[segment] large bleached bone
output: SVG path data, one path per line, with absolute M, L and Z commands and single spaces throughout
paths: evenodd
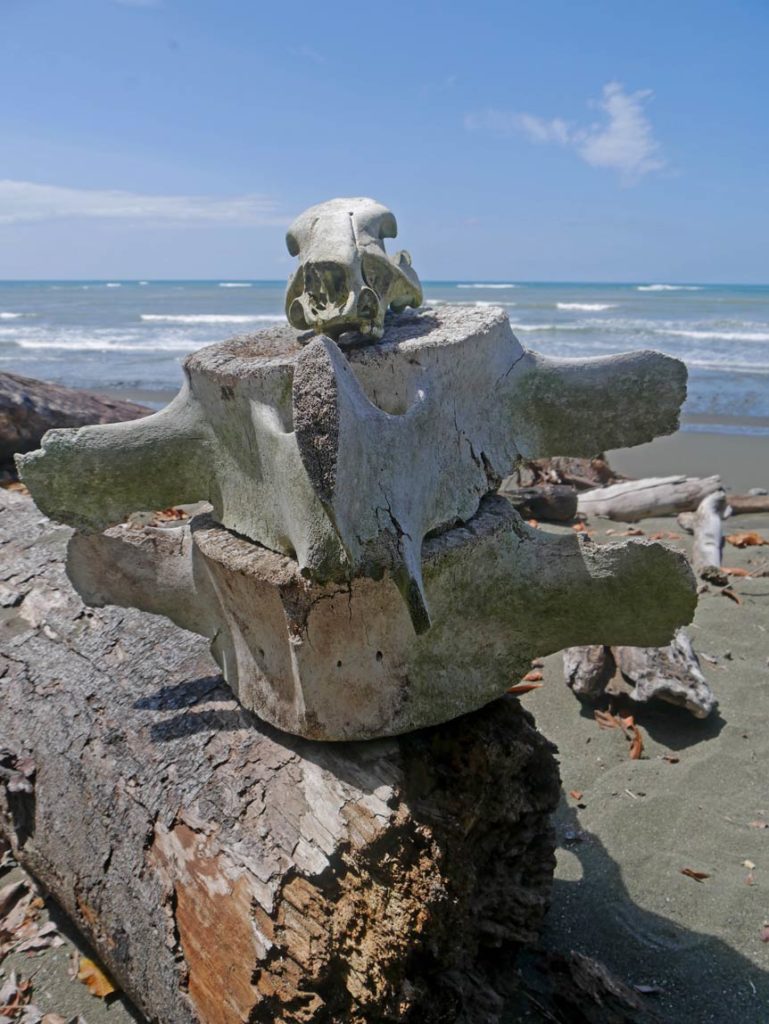
M 40 508 L 51 517 L 83 529 L 102 530 L 135 510 L 209 499 L 218 523 L 273 550 L 295 557 L 302 574 L 319 583 L 348 580 L 362 573 L 376 577 L 389 570 L 398 582 L 418 631 L 428 626 L 428 605 L 420 576 L 422 542 L 427 533 L 471 519 L 482 500 L 512 469 L 518 457 L 589 456 L 605 449 L 635 445 L 676 430 L 687 374 L 682 362 L 652 351 L 601 359 L 552 361 L 522 348 L 501 308 L 448 306 L 392 317 L 380 343 L 342 351 L 324 336 L 303 347 L 288 328 L 278 328 L 203 349 L 186 359 L 186 387 L 165 411 L 134 423 L 51 432 L 40 450 L 19 460 L 22 474 Z
M 310 329 L 337 339 L 349 331 L 373 338 L 381 338 L 387 307 L 400 312 L 408 306 L 417 307 L 422 303 L 422 289 L 407 252 L 401 251 L 390 257 L 386 253 L 383 240 L 398 235 L 395 216 L 383 205 L 369 198 L 339 198 L 311 207 L 293 222 L 287 234 L 287 245 L 291 255 L 299 256 L 300 264 L 289 281 L 285 306 L 289 322 L 300 331 Z
M 588 643 L 627 645 L 667 643 L 677 627 L 691 620 L 696 601 L 692 573 L 684 556 L 657 543 L 642 541 L 598 546 L 570 531 L 556 536 L 528 527 L 505 499 L 491 495 L 467 523 L 424 542 L 422 570 L 433 621 L 432 630 L 415 638 L 408 613 L 389 574 L 378 582 L 360 576 L 348 584 L 313 584 L 300 575 L 296 563 L 233 535 L 204 516 L 174 529 L 115 527 L 106 534 L 75 535 L 70 543 L 68 572 L 88 604 L 120 604 L 162 614 L 212 640 L 212 652 L 241 703 L 283 730 L 317 739 L 344 740 L 395 734 L 447 720 L 479 707 L 502 694 L 526 670 L 533 656 Z

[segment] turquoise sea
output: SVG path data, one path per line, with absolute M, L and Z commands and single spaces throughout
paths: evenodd
M 575 357 L 601 355 L 641 348 L 655 348 L 685 360 L 691 374 L 684 429 L 769 435 L 769 286 L 675 284 L 655 282 L 599 284 L 456 281 L 425 283 L 425 301 L 503 305 L 522 344 L 548 355 Z M 181 381 L 183 356 L 203 345 L 283 321 L 284 281 L 114 281 L 0 282 L 0 369 L 75 386 L 131 392 L 176 389 Z

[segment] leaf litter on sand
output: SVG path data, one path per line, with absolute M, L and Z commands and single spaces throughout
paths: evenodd
M 639 728 L 635 723 L 633 715 L 623 716 L 606 711 L 596 709 L 593 716 L 600 728 L 607 729 L 620 728 L 626 739 L 630 742 L 629 755 L 630 760 L 640 760 L 644 751 L 644 742 Z
M 729 543 L 734 546 L 740 548 L 769 545 L 769 539 L 764 538 L 762 535 L 755 531 L 742 531 L 733 534 L 727 535 L 725 539 Z

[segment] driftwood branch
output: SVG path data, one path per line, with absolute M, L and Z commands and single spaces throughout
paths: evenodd
M 722 521 L 728 513 L 727 497 L 724 491 L 719 490 L 703 499 L 694 514 L 692 523 L 694 538 L 692 552 L 692 565 L 696 575 L 702 578 L 712 579 L 716 582 L 727 582 L 726 578 L 721 570 L 723 541 L 722 530 Z
M 558 798 L 558 774 L 552 751 L 516 700 L 508 697 L 456 722 L 391 740 L 324 745 L 279 734 L 239 707 L 217 673 L 202 640 L 157 617 L 131 610 L 84 608 L 65 578 L 62 561 L 68 530 L 45 522 L 29 500 L 0 491 L 0 575 L 7 630 L 0 652 L 0 746 L 35 763 L 32 793 L 0 785 L 0 830 L 10 838 L 19 861 L 41 880 L 98 950 L 112 974 L 149 1020 L 169 1024 L 207 1024 L 420 1021 L 495 1021 L 503 1010 L 483 966 L 537 937 L 552 883 L 554 841 L 548 817 Z
M 716 476 L 705 478 L 688 478 L 683 475 L 663 478 L 652 478 L 630 481 L 581 493 L 578 499 L 579 511 L 589 516 L 598 516 L 632 523 L 644 518 L 673 515 L 683 511 L 696 509 L 702 499 L 721 487 L 720 478 Z

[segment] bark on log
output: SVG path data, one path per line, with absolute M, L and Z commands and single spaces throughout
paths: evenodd
M 682 476 L 651 478 L 631 481 L 581 493 L 578 498 L 579 511 L 589 516 L 598 516 L 628 522 L 634 522 L 647 517 L 674 515 L 683 511 L 696 509 L 703 498 L 721 488 L 720 478 L 716 476 L 705 478 L 689 478 Z
M 395 1021 L 497 1021 L 503 1008 L 483 964 L 498 965 L 503 951 L 536 939 L 547 902 L 554 865 L 554 839 L 548 818 L 558 798 L 558 774 L 551 747 L 511 697 L 446 725 L 394 739 L 366 743 L 318 744 L 277 733 L 238 706 L 216 672 L 203 641 L 156 617 L 133 610 L 85 609 L 65 579 L 62 560 L 69 529 L 46 522 L 27 498 L 0 491 L 1 602 L 8 627 L 0 655 L 0 747 L 35 760 L 34 792 L 0 790 L 0 824 L 21 863 L 43 882 L 97 949 L 111 973 L 153 1024 L 299 1024 Z
M 577 511 L 577 490 L 569 485 L 547 484 L 534 487 L 507 487 L 508 479 L 503 484 L 499 493 L 512 503 L 525 519 L 531 518 L 561 522 L 567 522 L 573 519 Z
M 723 541 L 722 530 L 722 520 L 726 516 L 728 507 L 725 491 L 719 490 L 708 496 L 701 501 L 694 515 L 693 524 L 694 538 L 692 552 L 692 564 L 695 574 L 700 577 L 723 585 L 729 580 L 721 570 Z
M 148 415 L 152 410 L 132 402 L 111 399 L 82 390 L 70 388 L 9 373 L 0 373 L 0 462 L 10 460 L 15 453 L 25 453 L 38 448 L 43 434 L 50 429 L 132 420 Z

